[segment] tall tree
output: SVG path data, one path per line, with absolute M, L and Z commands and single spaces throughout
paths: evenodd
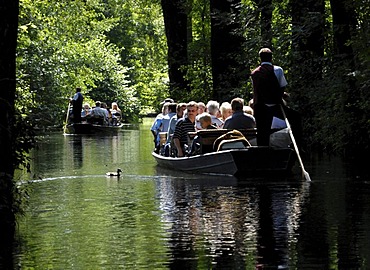
M 362 149 L 362 146 L 358 146 L 357 142 L 368 136 L 368 131 L 364 125 L 359 126 L 355 123 L 363 118 L 364 112 L 359 105 L 362 98 L 356 80 L 356 76 L 353 75 L 357 69 L 356 65 L 356 61 L 352 45 L 353 43 L 353 37 L 356 30 L 357 18 L 355 4 L 355 0 L 330 0 L 333 20 L 333 44 L 334 49 L 333 68 L 340 82 L 341 90 L 339 101 L 343 110 L 343 118 L 348 119 L 348 129 L 345 129 L 343 139 L 346 141 L 350 141 L 354 136 L 359 139 L 358 141 L 353 143 L 350 148 L 350 151 Z
M 325 38 L 324 34 L 325 24 L 324 16 L 325 12 L 325 0 L 309 0 L 305 1 L 295 0 L 291 0 L 292 12 L 293 36 L 292 44 L 294 55 L 294 66 L 299 66 L 304 67 L 297 76 L 297 78 L 301 78 L 303 73 L 308 81 L 314 82 L 322 77 L 322 58 L 324 55 L 324 46 Z M 303 66 L 302 61 L 308 61 Z
M 211 36 L 210 14 L 209 5 L 209 0 L 187 0 L 192 3 L 191 10 L 191 15 L 188 21 L 191 26 L 187 28 L 192 32 L 189 31 L 188 56 L 188 60 L 189 64 L 187 70 L 186 79 L 188 80 L 191 90 L 188 99 L 198 100 L 207 100 L 211 99 L 212 91 L 211 56 L 210 42 Z
M 105 17 L 115 21 L 115 26 L 109 31 L 108 36 L 109 40 L 121 49 L 121 63 L 124 67 L 128 67 L 127 72 L 130 86 L 136 90 L 136 95 L 138 99 L 136 103 L 140 102 L 141 107 L 156 107 L 162 100 L 168 96 L 168 91 L 167 87 L 168 75 L 167 48 L 161 3 L 159 0 L 108 0 L 109 5 L 105 9 Z
M 261 31 L 262 46 L 271 48 L 272 44 L 272 29 L 271 31 L 272 25 L 272 19 L 273 9 L 272 0 L 261 0 L 258 2 L 258 6 L 261 13 L 260 19 Z
M 14 107 L 16 87 L 16 55 L 17 35 L 19 4 L 18 0 L 2 1 L 0 3 L 0 148 L 2 152 L 0 159 L 0 229 L 1 233 L 0 240 L 0 248 L 1 250 L 0 259 L 7 260 L 6 256 L 11 258 L 11 254 L 4 254 L 4 250 L 11 250 L 11 248 L 5 246 L 13 239 L 14 235 L 15 216 L 13 210 L 13 193 L 14 185 L 13 181 L 15 156 L 15 149 L 13 148 L 15 113 Z M 6 264 L 8 263 L 0 260 L 0 266 Z
M 188 26 L 187 28 L 188 18 L 187 14 L 188 10 L 186 4 L 186 0 L 161 0 L 161 5 L 162 5 L 168 49 L 168 62 L 170 86 L 170 93 L 173 98 L 177 100 L 181 100 L 185 92 L 189 90 L 188 84 L 185 78 L 186 70 L 184 70 L 188 63 Z
M 333 20 L 333 27 L 334 47 L 334 51 L 335 55 L 340 55 L 345 58 L 350 60 L 352 65 L 354 63 L 353 54 L 353 50 L 351 44 L 351 30 L 354 30 L 356 26 L 356 12 L 353 0 L 332 0 L 330 1 Z
M 291 88 L 290 88 L 296 97 L 296 104 L 304 114 L 305 117 L 311 114 L 313 109 L 310 108 L 309 93 L 314 91 L 300 91 L 303 89 L 311 89 L 319 85 L 322 79 L 323 71 L 323 62 L 325 38 L 324 32 L 325 28 L 325 22 L 324 18 L 325 10 L 325 0 L 309 0 L 305 1 L 295 0 L 290 1 L 292 12 L 292 53 Z
M 249 68 L 246 67 L 244 54 L 245 46 L 245 40 L 240 21 L 240 16 L 241 0 L 235 0 L 223 1 L 217 0 L 210 0 L 211 24 L 211 42 L 213 89 L 214 87 L 213 99 L 220 101 L 220 102 L 227 101 L 239 94 L 246 82 Z

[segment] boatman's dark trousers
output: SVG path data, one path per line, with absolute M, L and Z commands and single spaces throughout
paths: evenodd
M 81 121 L 81 115 L 82 105 L 81 107 L 75 106 L 77 107 L 73 107 L 73 122 L 76 123 L 80 123 Z
M 260 146 L 269 146 L 270 135 L 273 118 L 277 111 L 280 107 L 279 105 L 269 106 L 268 106 L 264 104 L 255 104 L 254 107 L 254 116 L 256 121 L 257 133 L 257 145 Z
M 256 121 L 257 131 L 257 145 L 262 146 L 269 146 L 270 137 L 271 131 L 271 127 L 274 116 L 279 118 L 285 121 L 283 114 L 282 114 L 280 105 L 268 106 L 264 104 L 256 104 L 254 107 L 254 116 Z M 298 147 L 302 147 L 302 122 L 300 114 L 296 111 L 286 106 L 282 105 L 283 108 L 291 126 L 291 128 L 298 146 Z

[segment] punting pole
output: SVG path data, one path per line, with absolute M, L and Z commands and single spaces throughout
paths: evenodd
M 283 114 L 284 119 L 286 123 L 288 130 L 289 133 L 296 153 L 302 170 L 302 175 L 307 181 L 311 181 L 311 179 L 307 171 L 305 171 L 303 163 L 301 157 L 299 153 L 299 150 L 294 137 L 290 124 L 287 118 L 283 108 L 281 104 L 280 103 L 280 107 Z
M 64 128 L 64 134 L 66 134 L 68 121 L 70 109 L 70 101 L 68 104 L 67 114 L 65 123 Z

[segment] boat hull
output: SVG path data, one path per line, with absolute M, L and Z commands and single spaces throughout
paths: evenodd
M 234 149 L 208 153 L 194 156 L 177 158 L 162 156 L 154 152 L 152 154 L 159 166 L 167 168 L 191 173 L 212 174 L 218 174 L 240 176 L 248 176 L 264 174 L 270 174 L 281 173 L 285 174 L 290 173 L 295 162 L 296 156 L 294 150 L 290 148 L 255 147 L 243 148 L 245 149 Z
M 97 125 L 89 123 L 75 123 L 67 126 L 65 132 L 69 134 L 96 134 L 105 133 L 109 134 L 110 133 L 114 133 L 118 131 L 122 128 L 123 124 L 122 124 L 115 126 L 107 126 Z

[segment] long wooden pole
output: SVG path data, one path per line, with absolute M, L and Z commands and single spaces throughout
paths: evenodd
M 281 104 L 280 103 L 280 107 L 283 114 L 284 119 L 286 123 L 288 130 L 289 133 L 296 153 L 302 170 L 302 177 L 304 177 L 307 181 L 311 181 L 311 179 L 307 171 L 305 171 L 304 167 L 303 162 L 299 153 L 299 150 L 294 137 L 289 121 L 286 116 L 285 112 Z
M 67 114 L 65 123 L 64 128 L 64 134 L 66 134 L 67 127 L 69 115 L 70 109 L 70 104 L 71 104 L 69 100 Z

